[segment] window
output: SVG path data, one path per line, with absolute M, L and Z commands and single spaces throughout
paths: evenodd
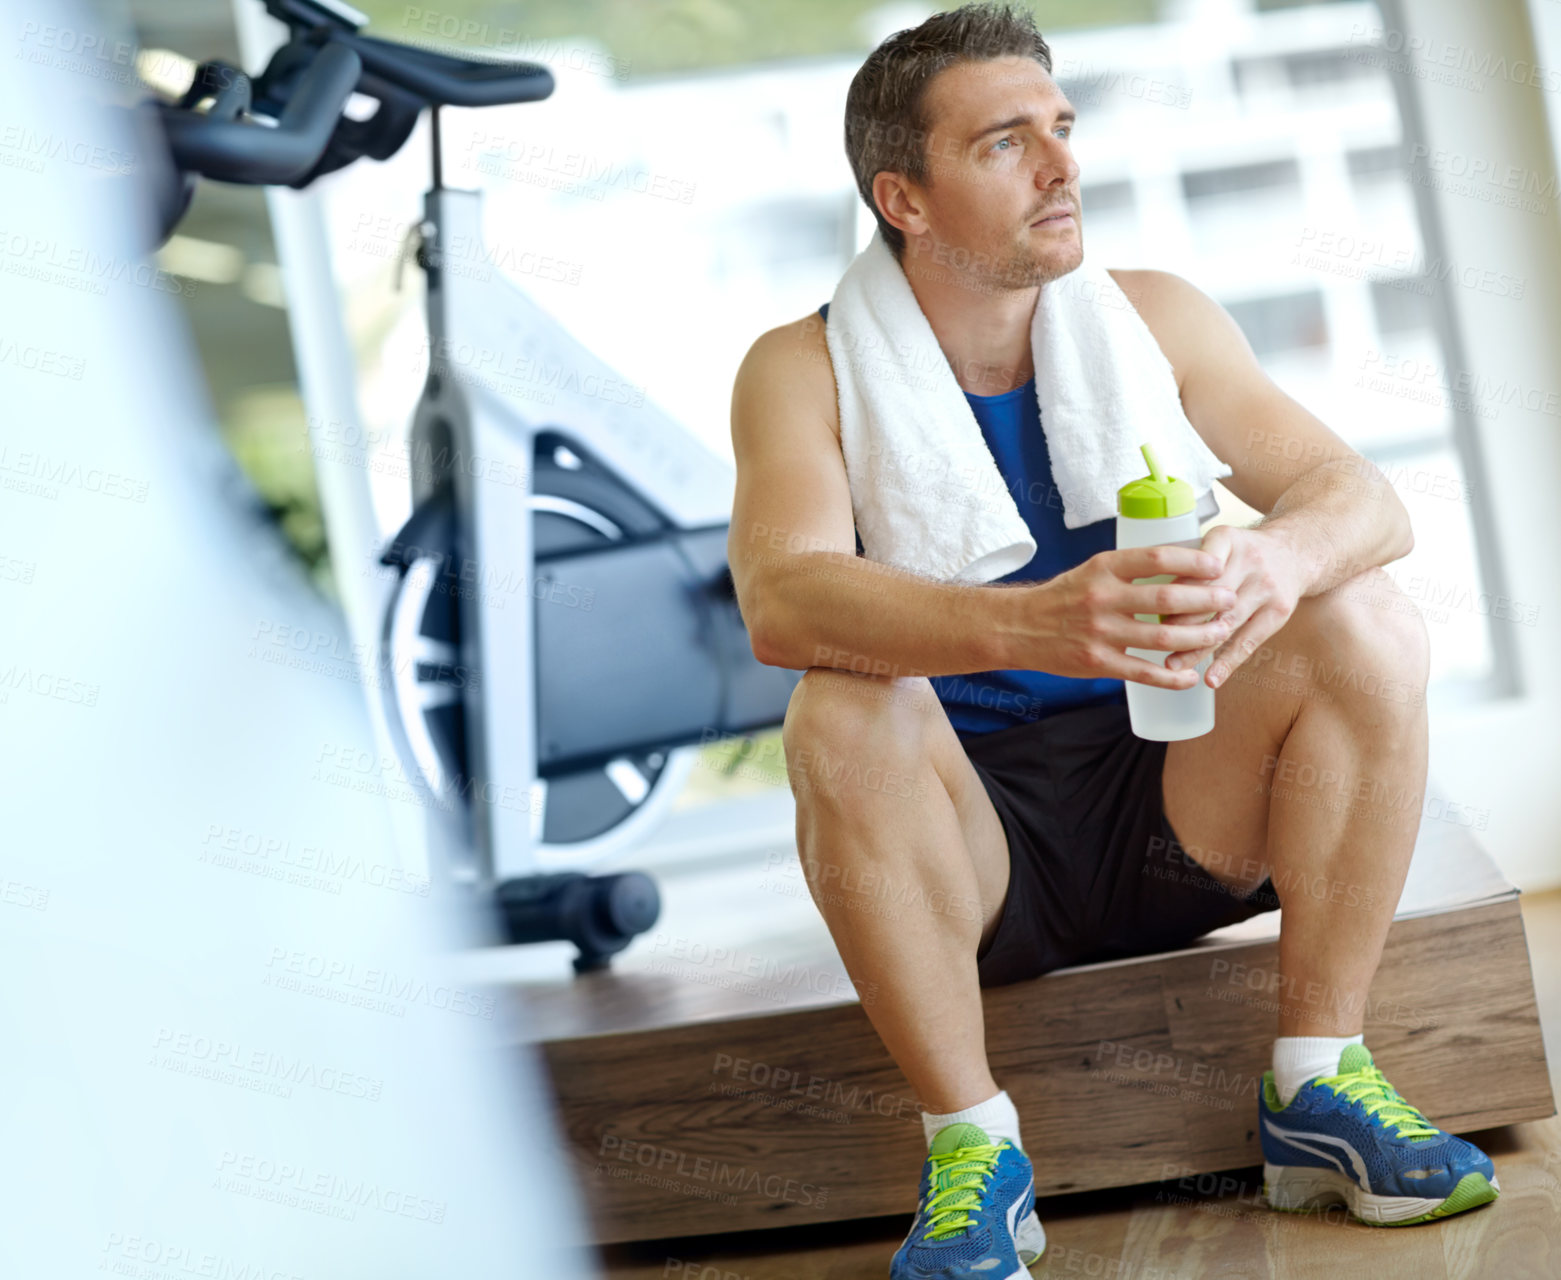
M 1240 326 L 1259 359 L 1273 354 L 1326 346 L 1328 339 L 1321 292 L 1311 290 L 1293 294 L 1227 303 L 1226 309 Z
M 1467 483 L 1457 422 L 1498 417 L 1502 392 L 1448 361 L 1447 317 L 1467 289 L 1514 287 L 1483 272 L 1483 264 L 1451 262 L 1427 248 L 1395 86 L 1360 29 L 1382 27 L 1380 17 L 1363 23 L 1360 6 L 1311 5 L 1303 23 L 1290 5 L 1257 4 L 1253 23 L 1230 24 L 1230 45 L 1220 46 L 1217 25 L 1200 26 L 1198 40 L 1185 42 L 1185 64 L 1164 73 L 1195 88 L 1189 112 L 1170 112 L 1143 102 L 1109 114 L 1082 107 L 1077 149 L 1083 174 L 1105 172 L 1108 211 L 1098 218 L 1088 196 L 1083 200 L 1086 245 L 1109 262 L 1161 267 L 1185 276 L 1227 307 L 1273 380 L 1386 472 L 1415 522 L 1416 549 L 1387 571 L 1420 606 L 1432 636 L 1432 696 L 1482 696 L 1504 687 L 1495 627 L 1512 625 L 1492 617 L 1475 532 L 1486 496 Z M 1086 65 L 1101 61 L 1125 70 L 1164 66 L 1164 40 L 1126 29 L 1070 36 L 1070 55 Z M 1123 183 L 1134 190 L 1138 217 L 1121 217 Z

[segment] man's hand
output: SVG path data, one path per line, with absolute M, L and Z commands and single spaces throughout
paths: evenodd
M 1125 679 L 1161 688 L 1186 689 L 1198 684 L 1196 671 L 1167 669 L 1147 659 L 1126 654 L 1127 647 L 1162 652 L 1187 651 L 1193 646 L 1213 646 L 1231 634 L 1234 623 L 1202 620 L 1215 612 L 1236 608 L 1239 596 L 1231 586 L 1212 581 L 1225 567 L 1223 555 L 1191 547 L 1164 545 L 1103 551 L 1029 590 L 1016 638 L 1019 660 L 1012 665 L 1068 677 Z M 1162 583 L 1134 583 L 1134 579 L 1166 575 Z M 1137 614 L 1162 616 L 1160 623 L 1138 621 Z
M 1284 625 L 1295 611 L 1303 589 L 1304 577 L 1301 560 L 1285 538 L 1259 527 L 1250 529 L 1219 525 L 1209 531 L 1201 543 L 1201 552 L 1217 557 L 1222 567 L 1216 577 L 1195 579 L 1201 586 L 1221 586 L 1235 591 L 1236 603 L 1219 616 L 1235 630 L 1222 643 L 1170 654 L 1165 663 L 1171 669 L 1193 669 L 1209 655 L 1213 656 L 1205 677 L 1210 687 L 1217 687 Z M 1204 615 L 1187 614 L 1164 618 L 1168 624 L 1200 620 Z

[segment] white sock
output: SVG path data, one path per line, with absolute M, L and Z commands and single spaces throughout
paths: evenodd
M 1016 1109 L 1005 1090 L 976 1105 L 948 1114 L 922 1113 L 925 1135 L 929 1149 L 937 1131 L 950 1124 L 965 1122 L 976 1125 L 992 1137 L 1006 1137 L 1023 1152 L 1023 1146 L 1019 1134 L 1019 1122 Z
M 1349 1037 L 1277 1037 L 1274 1042 L 1272 1062 L 1276 1089 L 1282 1106 L 1287 1105 L 1306 1082 L 1316 1076 L 1336 1074 L 1344 1046 L 1363 1043 L 1363 1033 Z

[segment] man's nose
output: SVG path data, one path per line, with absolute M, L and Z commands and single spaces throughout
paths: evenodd
M 1035 169 L 1034 180 L 1038 188 L 1070 184 L 1078 177 L 1080 170 L 1076 161 L 1067 147 L 1060 143 L 1040 157 Z

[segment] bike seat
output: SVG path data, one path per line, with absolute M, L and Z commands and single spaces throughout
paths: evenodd
M 308 43 L 338 42 L 358 53 L 368 77 L 379 79 L 430 106 L 485 107 L 546 99 L 554 89 L 554 77 L 546 67 L 532 62 L 465 58 L 363 34 L 358 29 L 364 15 L 329 0 L 265 0 L 267 11 L 289 25 L 295 40 L 303 36 Z
M 525 62 L 462 58 L 360 34 L 333 33 L 331 40 L 347 45 L 360 55 L 365 71 L 375 74 L 431 105 L 482 107 L 542 100 L 552 93 L 555 82 L 551 72 L 543 65 Z

